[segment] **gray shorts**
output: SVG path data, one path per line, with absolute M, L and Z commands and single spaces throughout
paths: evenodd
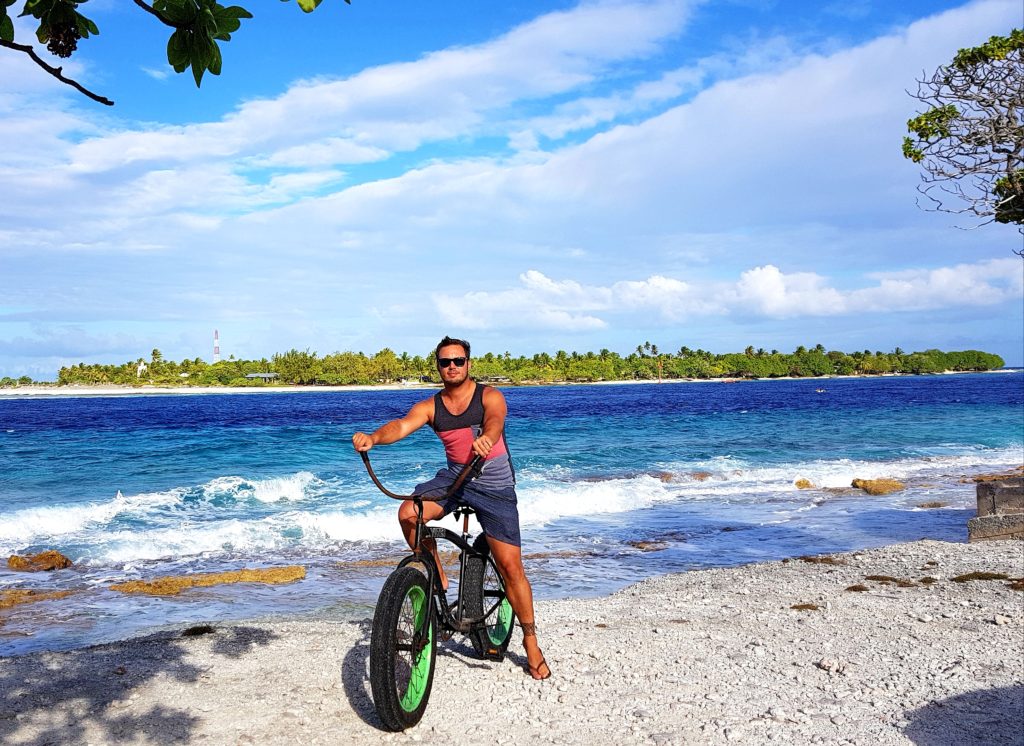
M 437 501 L 447 515 L 460 505 L 467 505 L 474 509 L 478 521 L 486 534 L 499 541 L 521 547 L 519 519 L 515 487 L 483 490 L 474 489 L 474 483 L 470 481 L 461 487 L 456 495 L 446 500 Z M 434 478 L 416 486 L 412 494 L 428 497 L 444 495 L 458 476 L 448 469 L 441 469 Z

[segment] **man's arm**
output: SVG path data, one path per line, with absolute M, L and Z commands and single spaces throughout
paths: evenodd
M 484 415 L 481 435 L 473 441 L 473 452 L 485 458 L 495 444 L 501 438 L 507 413 L 507 406 L 503 395 L 496 389 L 489 387 L 484 392 L 482 402 L 484 409 Z
M 355 433 L 352 438 L 354 448 L 358 452 L 364 452 L 370 450 L 373 446 L 390 444 L 402 439 L 429 422 L 433 411 L 433 398 L 416 403 L 404 417 L 386 423 L 370 435 L 360 432 Z

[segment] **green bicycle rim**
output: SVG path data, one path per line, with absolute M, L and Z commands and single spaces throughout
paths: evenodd
M 427 644 L 418 653 L 412 667 L 409 682 L 405 692 L 400 701 L 401 708 L 407 712 L 412 712 L 419 706 L 430 678 L 430 672 L 433 661 L 430 653 L 433 640 L 433 629 L 431 625 L 427 632 Z M 411 604 L 413 613 L 415 617 L 415 628 L 418 632 L 428 621 L 428 613 L 429 609 L 425 593 L 421 587 L 411 587 L 406 598 Z
M 510 604 L 507 598 L 502 600 L 497 610 L 495 624 L 488 627 L 488 635 L 491 642 L 498 646 L 504 643 L 508 636 L 512 626 L 514 615 Z

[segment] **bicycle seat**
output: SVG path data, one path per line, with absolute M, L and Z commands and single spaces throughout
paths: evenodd
M 466 516 L 472 515 L 476 512 L 470 505 L 460 504 L 453 510 L 453 514 L 456 519 Z

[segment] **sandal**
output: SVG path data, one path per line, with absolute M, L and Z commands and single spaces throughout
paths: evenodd
M 547 663 L 543 655 L 541 660 L 535 667 L 527 663 L 527 672 L 536 680 L 542 681 L 551 677 L 552 673 L 550 666 Z M 547 668 L 547 674 L 542 676 L 540 674 L 542 666 L 543 667 Z

